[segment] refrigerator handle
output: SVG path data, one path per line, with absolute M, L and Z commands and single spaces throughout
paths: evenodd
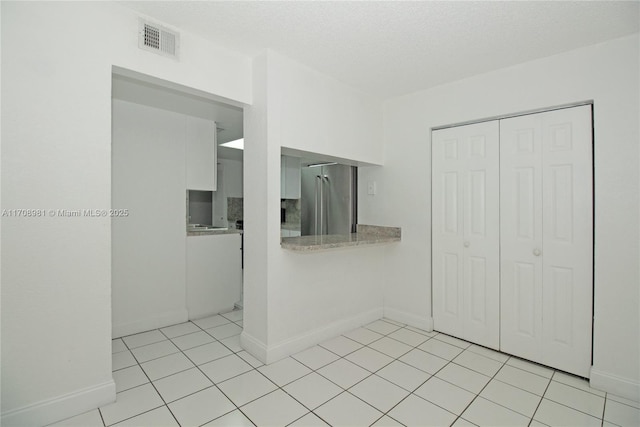
M 319 200 L 319 195 L 321 200 L 322 195 L 320 193 L 322 184 L 320 176 L 316 175 L 315 186 L 315 204 L 314 209 L 315 207 L 314 224 L 314 234 L 317 235 L 318 233 L 318 209 L 320 201 Z
M 326 194 L 328 190 L 329 182 L 329 178 L 327 175 L 323 175 L 321 180 L 322 184 L 322 227 L 321 234 L 329 234 L 329 224 L 330 218 L 329 211 L 330 197 Z

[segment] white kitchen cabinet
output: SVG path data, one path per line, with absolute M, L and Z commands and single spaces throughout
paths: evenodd
M 281 158 L 281 199 L 299 199 L 301 194 L 301 175 L 300 166 L 301 168 L 300 158 L 282 155 Z
M 243 164 L 241 161 L 225 159 L 221 159 L 220 162 L 223 167 L 223 181 L 224 179 L 223 189 L 226 197 L 241 198 L 243 197 Z
M 187 237 L 187 290 L 186 294 L 188 315 L 190 320 L 232 310 L 235 303 L 240 302 L 242 282 L 241 234 L 234 233 L 232 234 L 218 234 Z
M 216 171 L 217 165 L 216 125 L 214 121 L 191 116 L 185 116 L 185 137 L 186 171 L 186 180 L 187 188 L 192 190 L 213 191 L 217 189 Z
M 434 329 L 546 365 L 584 377 L 589 377 L 591 364 L 593 290 L 593 177 L 591 105 L 539 113 L 432 131 L 432 252 Z

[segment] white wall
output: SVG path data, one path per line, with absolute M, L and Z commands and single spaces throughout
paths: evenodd
M 271 196 L 267 179 L 267 155 L 269 148 L 267 141 L 267 56 L 265 52 L 253 59 L 253 105 L 245 107 L 244 136 L 245 141 L 243 179 L 244 185 L 244 255 L 245 265 L 243 281 L 243 302 L 244 306 L 243 321 L 244 332 L 241 338 L 243 347 L 250 349 L 251 353 L 265 359 L 268 325 L 267 310 L 268 288 L 267 284 L 268 262 L 268 249 L 267 232 L 269 224 L 273 223 L 270 211 L 265 209 Z M 271 186 L 276 184 L 271 181 Z
M 2 208 L 79 209 L 109 208 L 111 195 L 111 81 L 113 64 L 241 102 L 251 103 L 251 62 L 249 58 L 218 48 L 191 34 L 182 32 L 180 62 L 137 49 L 138 21 L 134 13 L 113 3 L 90 2 L 1 2 L 2 80 Z M 2 218 L 2 425 L 43 425 L 114 400 L 115 391 L 111 375 L 111 228 L 109 218 Z
M 595 157 L 595 295 L 594 364 L 591 375 L 592 385 L 638 399 L 640 395 L 640 362 L 639 272 L 637 264 L 640 257 L 639 244 L 639 102 L 638 35 L 628 37 L 503 69 L 391 100 L 385 105 L 385 137 L 386 157 L 384 170 L 362 171 L 361 180 L 378 179 L 379 195 L 360 205 L 361 222 L 387 221 L 402 227 L 402 243 L 388 253 L 389 274 L 394 280 L 388 280 L 385 295 L 385 314 L 401 313 L 428 323 L 431 316 L 430 225 L 430 128 L 437 126 L 586 100 L 594 99 Z
M 383 163 L 384 149 L 382 143 L 382 110 L 380 101 L 363 94 L 348 86 L 274 52 L 270 52 L 269 60 L 269 100 L 271 107 L 269 111 L 269 122 L 273 127 L 274 139 L 280 146 L 378 165 Z
M 364 323 L 381 317 L 385 247 L 355 248 L 308 254 L 293 253 L 280 248 L 280 159 L 281 147 L 320 153 L 361 162 L 382 163 L 382 105 L 347 86 L 273 52 L 269 51 L 256 60 L 254 71 L 254 104 L 247 112 L 246 119 L 259 111 L 266 120 L 259 127 L 245 129 L 245 205 L 245 311 L 243 344 L 262 359 L 271 362 Z

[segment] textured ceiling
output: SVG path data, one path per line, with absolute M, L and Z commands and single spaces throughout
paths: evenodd
M 200 35 L 218 45 L 233 49 L 251 56 L 265 48 L 271 48 L 287 56 L 377 97 L 386 98 L 408 93 L 492 70 L 638 32 L 640 25 L 640 1 L 507 1 L 503 2 L 457 1 L 257 1 L 122 1 L 121 4 L 172 26 Z

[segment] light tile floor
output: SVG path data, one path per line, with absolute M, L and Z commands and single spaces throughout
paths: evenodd
M 266 366 L 239 347 L 242 318 L 242 310 L 113 340 L 113 366 L 117 392 L 117 402 L 61 422 L 57 426 L 292 426 L 440 426 L 497 425 L 518 426 L 640 426 L 640 403 L 592 389 L 586 380 L 435 332 L 431 333 L 383 319 Z

